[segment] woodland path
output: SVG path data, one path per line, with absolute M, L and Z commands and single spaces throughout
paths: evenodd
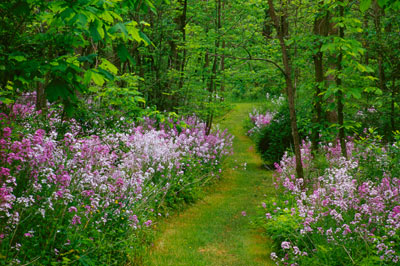
M 243 127 L 243 122 L 255 104 L 248 103 L 238 103 L 233 110 L 218 122 L 221 128 L 226 128 L 235 136 L 234 143 L 234 155 L 227 159 L 227 164 L 222 177 L 216 184 L 209 188 L 205 197 L 182 212 L 173 216 L 161 223 L 159 234 L 149 255 L 145 260 L 145 266 L 210 266 L 219 265 L 250 266 L 273 265 L 269 257 L 271 250 L 271 242 L 262 236 L 262 232 L 258 232 L 252 227 L 250 222 L 266 193 L 272 193 L 272 186 L 271 173 L 263 169 L 261 159 L 255 151 L 253 142 L 246 136 Z M 241 215 L 244 210 L 247 216 Z M 247 163 L 246 170 L 243 163 Z

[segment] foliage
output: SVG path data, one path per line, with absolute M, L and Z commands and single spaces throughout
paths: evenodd
M 294 157 L 284 156 L 280 163 L 275 165 L 277 170 L 275 179 L 276 197 L 262 204 L 259 221 L 265 228 L 267 233 L 272 235 L 275 242 L 277 251 L 271 254 L 272 259 L 283 265 L 292 263 L 298 265 L 347 265 L 351 264 L 360 265 L 391 265 L 398 264 L 400 248 L 398 244 L 398 236 L 400 213 L 399 183 L 397 178 L 400 163 L 398 141 L 390 145 L 385 145 L 380 142 L 382 138 L 371 129 L 366 136 L 360 136 L 357 142 L 347 142 L 348 153 L 352 156 L 348 159 L 341 156 L 340 147 L 331 145 L 321 146 L 323 152 L 320 159 L 312 159 L 310 146 L 305 144 L 302 148 L 303 162 L 306 171 L 305 180 L 294 177 L 295 170 Z M 322 165 L 329 166 L 321 170 Z
M 252 138 L 256 144 L 257 150 L 266 164 L 272 165 L 276 162 L 280 161 L 285 152 L 292 149 L 293 145 L 292 135 L 290 123 L 289 112 L 287 105 L 285 102 L 287 100 L 282 96 L 279 97 L 267 99 L 268 107 L 264 114 L 256 110 L 249 114 L 250 119 L 247 123 L 248 133 Z M 300 125 L 299 131 L 304 135 L 308 133 L 304 130 L 309 122 L 301 111 L 298 117 L 302 117 Z
M 6 264 L 32 263 L 38 261 L 43 264 L 59 265 L 77 263 L 87 265 L 133 263 L 140 259 L 152 230 L 152 225 L 157 218 L 179 203 L 192 201 L 200 187 L 218 175 L 221 159 L 230 153 L 231 137 L 225 132 L 216 131 L 206 136 L 205 125 L 195 117 L 181 118 L 175 122 L 172 120 L 156 125 L 157 121 L 149 118 L 138 124 L 121 122 L 119 134 L 106 129 L 95 134 L 82 136 L 82 128 L 73 120 L 68 121 L 68 131 L 60 139 L 56 130 L 57 124 L 61 122 L 61 114 L 55 110 L 49 113 L 46 121 L 49 128 L 46 132 L 41 126 L 40 112 L 34 111 L 35 105 L 16 103 L 9 114 L 1 113 L 0 170 L 1 179 L 0 198 L 0 255 Z

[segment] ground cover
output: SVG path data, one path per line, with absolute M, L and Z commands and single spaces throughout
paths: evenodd
M 243 128 L 243 122 L 255 104 L 240 103 L 227 115 L 219 121 L 220 127 L 226 128 L 235 135 L 233 147 L 235 152 L 227 161 L 228 171 L 224 172 L 219 183 L 214 187 L 210 188 L 208 195 L 201 201 L 191 206 L 187 211 L 177 214 L 166 222 L 161 224 L 160 235 L 147 259 L 146 265 L 244 265 L 248 266 L 255 265 L 273 265 L 269 258 L 270 248 L 270 242 L 250 224 L 252 219 L 256 213 L 258 203 L 272 190 L 272 186 L 270 173 L 263 168 L 261 159 L 256 153 L 254 146 Z

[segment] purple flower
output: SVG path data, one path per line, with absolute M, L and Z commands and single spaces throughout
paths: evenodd
M 284 249 L 289 249 L 290 247 L 290 242 L 284 241 L 281 243 L 281 247 Z
M 241 212 L 242 216 L 246 216 L 247 215 L 245 211 L 243 211 Z
M 400 206 L 397 206 L 393 208 L 392 213 L 393 211 L 392 217 L 394 217 L 398 215 L 399 213 L 400 215 Z
M 76 215 L 74 215 L 73 219 L 72 217 L 72 222 L 71 220 L 72 225 L 81 224 L 81 217 L 80 217 Z
M 77 212 L 77 208 L 73 206 L 69 208 L 68 211 L 71 212 Z
M 10 137 L 12 132 L 11 128 L 7 127 L 6 126 L 3 130 L 3 136 L 6 138 Z

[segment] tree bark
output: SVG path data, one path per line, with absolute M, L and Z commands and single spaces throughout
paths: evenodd
M 182 47 L 183 45 L 182 57 L 180 67 L 180 77 L 178 87 L 179 90 L 183 88 L 184 80 L 184 74 L 186 59 L 187 55 L 187 51 L 185 46 L 186 44 L 186 29 L 185 31 L 187 16 L 187 0 L 184 0 L 183 3 L 183 10 L 180 19 L 180 28 L 182 35 Z
M 37 87 L 36 90 L 36 110 L 38 111 L 42 111 L 42 113 L 46 113 L 47 111 L 47 102 L 45 90 L 45 84 L 44 84 L 41 82 L 39 82 Z
M 391 128 L 393 133 L 396 129 L 395 120 L 395 102 L 396 92 L 396 88 L 395 83 L 396 85 L 396 79 L 394 74 L 393 73 L 392 82 L 391 100 L 391 119 L 390 117 L 391 123 Z
M 216 77 L 217 75 L 218 57 L 214 55 L 214 59 L 212 68 L 211 75 L 208 88 L 209 92 L 209 106 L 212 106 L 211 105 L 213 101 L 213 95 L 216 91 Z M 221 23 L 221 14 L 222 0 L 216 0 L 216 9 L 217 13 L 216 22 L 217 33 L 219 34 L 220 33 Z M 209 134 L 211 129 L 214 116 L 214 108 L 210 107 L 209 112 L 207 116 L 206 127 L 206 133 Z M 215 41 L 215 46 L 214 48 L 216 54 L 220 46 L 220 36 L 218 35 Z
M 285 78 L 287 89 L 288 100 L 292 134 L 294 144 L 294 148 L 296 161 L 296 171 L 298 178 L 304 178 L 303 168 L 302 164 L 300 146 L 300 140 L 298 132 L 296 116 L 295 105 L 295 90 L 291 76 L 292 75 L 291 62 L 287 47 L 285 43 L 284 37 L 288 30 L 282 28 L 286 23 L 280 24 L 279 20 L 276 14 L 272 0 L 268 0 L 269 9 L 269 13 L 275 27 L 281 48 L 282 52 L 282 58 L 285 71 Z
M 344 122 L 344 118 L 343 109 L 344 109 L 343 98 L 342 81 L 339 75 L 341 74 L 342 68 L 342 63 L 343 55 L 342 51 L 340 51 L 338 56 L 337 65 L 337 70 L 338 74 L 336 76 L 336 85 L 338 88 L 337 97 L 337 111 L 338 115 L 339 133 L 339 138 L 341 149 L 342 154 L 346 159 L 347 157 L 347 152 L 345 140 Z M 340 5 L 339 8 L 339 14 L 340 18 L 343 18 L 344 13 L 344 9 L 342 5 Z M 343 26 L 340 26 L 339 31 L 339 37 L 342 38 L 344 37 L 344 30 Z
M 320 140 L 320 132 L 319 127 L 322 121 L 322 102 L 321 89 L 324 85 L 323 54 L 320 50 L 322 43 L 320 39 L 317 43 L 317 52 L 313 56 L 315 75 L 315 82 L 316 82 L 314 98 L 314 113 L 313 118 L 314 126 L 312 130 L 311 138 L 312 146 L 311 146 L 313 153 L 316 153 L 318 149 L 318 144 Z M 315 18 L 313 28 L 313 33 L 317 38 L 321 38 L 321 36 L 327 36 L 328 32 L 329 24 L 329 12 L 323 18 Z M 319 4 L 322 5 L 321 1 Z

